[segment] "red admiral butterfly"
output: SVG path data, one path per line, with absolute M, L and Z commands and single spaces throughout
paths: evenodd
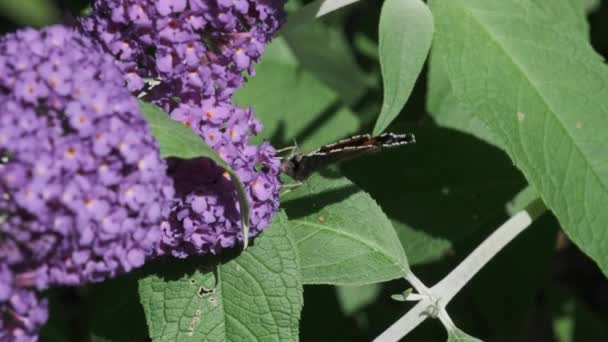
M 414 143 L 415 139 L 414 135 L 410 133 L 404 134 L 385 133 L 374 137 L 368 134 L 359 135 L 344 139 L 332 144 L 325 145 L 314 151 L 306 154 L 297 153 L 283 160 L 281 166 L 281 171 L 298 181 L 304 180 L 317 170 L 333 163 L 355 158 L 362 155 L 377 152 L 383 149 Z

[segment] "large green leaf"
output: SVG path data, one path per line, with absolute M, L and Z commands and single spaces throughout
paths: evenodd
M 345 34 L 335 27 L 327 26 L 320 22 L 287 32 L 284 37 L 303 68 L 309 72 L 338 94 L 343 102 L 348 105 L 356 103 L 364 94 L 368 87 L 372 85 L 371 81 L 358 65 L 350 48 Z
M 0 0 L 0 11 L 3 17 L 7 17 L 11 19 L 15 22 L 27 26 L 32 26 L 39 27 L 51 24 L 59 21 L 60 17 L 60 13 L 52 0 L 22 0 L 18 1 L 12 0 Z
M 433 126 L 418 127 L 393 125 L 391 129 L 401 132 L 414 131 L 418 143 L 389 150 L 341 164 L 345 175 L 373 197 L 380 205 L 395 227 L 408 257 L 410 265 L 432 262 L 454 252 L 457 244 L 496 226 L 500 222 L 507 219 L 505 203 L 511 200 L 525 185 L 525 180 L 503 152 L 468 135 L 451 129 Z
M 53 342 L 60 342 L 67 341 L 74 336 L 73 328 L 70 324 L 70 312 L 71 307 L 62 300 L 66 297 L 64 293 L 66 289 L 58 288 L 54 288 L 46 291 L 45 296 L 49 303 L 49 319 L 41 329 L 39 335 L 40 341 Z
M 470 133 L 471 134 L 493 145 L 500 147 L 501 143 L 498 136 L 491 131 L 479 116 L 475 115 L 472 109 L 457 99 L 453 92 L 447 72 L 444 58 L 440 57 L 446 55 L 447 46 L 444 44 L 435 44 L 431 50 L 429 69 L 429 81 L 427 101 L 427 110 L 431 115 L 437 124 Z M 566 15 L 561 19 L 570 23 L 572 29 L 587 37 L 589 29 L 583 6 L 586 0 L 570 0 L 567 2 L 551 3 L 551 6 L 563 6 L 560 10 L 559 7 L 553 7 L 554 10 L 563 12 Z
M 585 10 L 588 13 L 590 13 L 594 11 L 600 6 L 601 2 L 601 0 L 582 0 Z
M 143 268 L 122 276 L 99 283 L 89 285 L 82 290 L 83 295 L 81 301 L 83 307 L 79 309 L 81 315 L 86 318 L 86 324 L 93 340 L 95 338 L 100 341 L 127 342 L 137 340 L 147 340 L 148 334 L 144 313 L 138 297 L 138 280 L 144 273 L 147 266 Z
M 376 135 L 385 130 L 402 109 L 412 90 L 425 61 L 430 47 L 433 34 L 433 19 L 431 13 L 425 3 L 419 0 L 386 0 L 382 8 L 379 29 L 379 53 L 383 79 L 384 93 L 382 109 L 373 131 Z
M 336 292 L 342 311 L 346 315 L 352 315 L 366 306 L 373 303 L 381 293 L 382 289 L 382 283 L 375 283 L 373 284 L 358 286 L 336 286 Z
M 296 246 L 288 230 L 287 219 L 283 213 L 278 213 L 271 226 L 255 241 L 255 245 L 231 261 L 210 267 L 204 271 L 204 265 L 192 261 L 188 262 L 185 269 L 174 263 L 164 266 L 164 272 L 146 277 L 139 282 L 139 293 L 149 327 L 150 337 L 155 341 L 249 341 L 253 340 L 298 341 L 299 319 L 302 306 L 302 288 L 299 278 Z
M 555 341 L 562 342 L 608 341 L 608 329 L 605 316 L 591 309 L 588 304 L 581 301 L 571 292 L 564 291 L 564 288 L 553 288 L 547 295 L 553 311 L 553 332 L 555 336 Z
M 394 279 L 405 275 L 409 268 L 405 254 L 393 227 L 380 208 L 371 197 L 345 178 L 327 178 L 314 174 L 302 187 L 288 194 L 283 202 L 289 218 L 290 227 L 297 243 L 302 281 L 309 284 L 362 285 Z
M 299 147 L 305 150 L 309 150 L 356 132 L 359 126 L 359 120 L 347 107 L 339 107 L 338 103 L 339 97 L 334 91 L 315 78 L 312 74 L 301 68 L 289 53 L 283 47 L 285 43 L 279 38 L 271 44 L 272 48 L 269 55 L 265 55 L 262 62 L 256 67 L 256 76 L 249 79 L 246 85 L 236 93 L 235 100 L 240 106 L 252 106 L 255 110 L 256 116 L 265 124 L 265 129 L 255 142 L 264 139 L 271 139 L 275 146 L 281 147 L 297 143 Z
M 439 57 L 445 55 L 444 49 L 447 46 L 435 44 L 431 51 L 429 67 L 429 80 L 427 102 L 426 107 L 431 116 L 438 125 L 466 132 L 486 142 L 501 148 L 499 139 L 486 125 L 478 116 L 474 115 L 473 110 L 468 107 L 457 99 L 453 93 L 444 63 L 444 59 Z
M 595 53 L 579 29 L 573 29 L 571 23 L 560 16 L 570 17 L 566 0 L 546 2 L 505 0 L 454 0 L 430 2 L 437 24 L 436 45 L 445 45 L 442 56 L 454 93 L 459 100 L 473 110 L 500 140 L 513 161 L 524 173 L 548 207 L 552 209 L 570 238 L 600 265 L 604 273 L 608 273 L 608 256 L 606 252 L 608 216 L 608 166 L 604 147 L 608 146 L 608 105 L 608 72 L 600 56 Z
M 209 146 L 205 143 L 203 139 L 195 134 L 192 130 L 173 120 L 157 106 L 140 101 L 140 107 L 144 116 L 146 119 L 153 135 L 159 143 L 161 156 L 165 158 L 170 157 L 175 157 L 186 159 L 201 157 L 207 157 L 226 170 L 230 175 L 231 181 L 237 190 L 244 242 L 244 249 L 248 246 L 250 208 L 247 200 L 247 196 L 243 185 L 236 174 L 226 162 Z

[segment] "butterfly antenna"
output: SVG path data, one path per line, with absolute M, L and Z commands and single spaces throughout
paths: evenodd
M 292 146 L 288 146 L 277 150 L 277 154 L 284 153 L 282 152 L 290 151 L 289 155 L 285 157 L 277 157 L 280 159 L 290 159 L 294 156 L 299 153 L 299 148 L 294 138 L 294 143 Z
M 290 158 L 291 158 L 295 155 L 300 152 L 300 151 L 299 147 L 295 138 L 294 137 L 293 143 L 294 141 L 294 146 L 293 144 L 294 150 L 293 148 L 289 157 Z

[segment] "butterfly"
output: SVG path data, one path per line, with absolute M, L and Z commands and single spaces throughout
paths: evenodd
M 384 149 L 415 143 L 415 136 L 410 133 L 402 134 L 385 133 L 373 137 L 369 134 L 358 135 L 329 144 L 323 146 L 314 151 L 304 154 L 300 153 L 296 153 L 284 159 L 281 164 L 281 171 L 297 181 L 301 181 L 309 177 L 312 173 L 333 163 L 349 160 L 363 155 L 377 152 Z

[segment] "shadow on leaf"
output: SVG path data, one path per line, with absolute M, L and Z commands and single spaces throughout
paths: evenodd
M 293 220 L 307 216 L 317 212 L 330 204 L 337 203 L 347 199 L 352 195 L 360 191 L 355 185 L 351 186 L 347 186 L 328 191 L 326 191 L 312 195 L 302 197 L 284 202 L 282 205 L 290 219 Z

